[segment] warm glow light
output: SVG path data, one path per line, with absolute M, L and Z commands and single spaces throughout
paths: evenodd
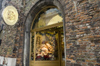
M 49 21 L 47 25 L 49 25 L 57 23 L 62 22 L 63 18 L 61 16 L 57 15 L 55 16 Z

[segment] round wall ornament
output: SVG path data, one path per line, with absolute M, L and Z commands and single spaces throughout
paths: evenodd
M 10 25 L 14 25 L 18 20 L 18 13 L 17 9 L 13 6 L 8 6 L 3 10 L 2 15 L 4 20 L 6 24 Z

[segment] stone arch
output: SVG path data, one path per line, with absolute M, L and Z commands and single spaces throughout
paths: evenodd
M 24 44 L 23 57 L 23 66 L 29 66 L 29 59 L 30 51 L 29 53 L 30 49 L 30 31 L 32 22 L 38 12 L 43 8 L 47 6 L 55 6 L 61 11 L 63 18 L 64 22 L 63 20 L 64 24 L 63 22 L 64 30 L 64 37 L 65 35 L 65 15 L 64 8 L 59 0 L 38 0 L 40 1 L 36 1 L 38 2 L 32 7 L 27 16 L 25 22 L 25 27 L 24 31 L 25 29 L 24 34 Z M 65 36 L 64 39 L 65 46 L 66 48 Z M 66 52 L 65 53 L 66 55 Z

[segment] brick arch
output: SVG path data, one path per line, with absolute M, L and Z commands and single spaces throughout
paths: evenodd
M 28 14 L 25 22 L 25 31 L 24 31 L 24 50 L 23 50 L 23 66 L 29 66 L 29 55 L 30 55 L 30 29 L 31 29 L 31 24 L 32 24 L 32 22 L 38 12 L 40 11 L 43 7 L 47 7 L 47 6 L 56 6 L 61 11 L 64 21 L 63 21 L 64 23 L 63 24 L 64 24 L 64 36 L 65 36 L 65 15 L 64 14 L 66 13 L 64 12 L 64 8 L 59 0 L 41 0 L 37 2 L 31 9 Z M 66 46 L 66 43 L 65 43 L 65 46 Z M 67 56 L 65 55 L 65 56 Z M 65 39 L 65 38 L 64 38 Z M 65 53 L 66 54 L 66 53 Z

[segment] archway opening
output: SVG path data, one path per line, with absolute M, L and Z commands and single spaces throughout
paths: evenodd
M 54 6 L 49 6 L 47 7 L 46 7 L 39 11 L 33 21 L 31 28 L 31 38 L 30 38 L 31 40 L 30 45 L 31 43 L 30 48 L 30 65 L 33 66 L 41 66 L 39 65 L 44 66 L 65 66 L 65 58 L 64 54 L 65 56 L 64 49 L 64 40 L 63 25 L 63 18 L 61 14 L 60 10 L 58 10 L 58 8 Z
M 45 33 L 50 33 L 54 35 L 55 36 L 55 40 L 57 40 L 56 37 L 57 32 L 60 34 L 57 36 L 59 37 L 59 35 L 61 36 L 62 33 L 64 40 L 64 42 L 61 42 L 65 45 L 62 47 L 66 47 L 65 38 L 65 26 L 64 22 L 65 24 L 64 19 L 64 10 L 61 4 L 58 0 L 43 0 L 39 1 L 33 6 L 28 15 L 26 19 L 25 28 L 25 32 L 24 39 L 25 37 L 24 43 L 23 58 L 23 66 L 30 66 L 28 65 L 32 63 L 30 62 L 37 59 L 36 58 L 36 56 L 38 54 L 34 53 L 34 55 L 35 59 L 34 57 L 33 60 L 32 60 L 32 56 L 31 56 L 32 54 L 32 42 L 34 43 L 37 40 L 32 41 L 32 35 L 33 37 L 38 34 L 44 33 L 47 34 Z M 42 20 L 42 16 L 40 19 L 40 15 L 47 11 L 48 10 L 50 9 L 52 10 L 53 8 L 55 11 L 58 10 L 58 16 L 55 16 L 55 18 L 53 18 L 52 19 L 48 21 L 48 20 L 44 22 L 48 22 L 44 25 L 42 22 L 42 25 L 40 24 L 43 19 Z M 43 43 L 47 43 L 47 41 L 42 41 L 42 43 L 45 42 Z M 36 44 L 37 43 L 33 44 L 33 47 L 35 44 L 36 47 L 38 45 Z M 34 47 L 33 48 L 33 51 L 37 50 L 36 49 L 36 48 L 35 46 L 35 50 L 34 49 Z M 60 47 L 60 43 L 58 48 L 58 49 L 60 49 L 62 48 L 59 48 Z M 63 53 L 61 54 L 66 55 L 66 53 L 64 50 L 65 54 Z M 55 31 L 53 30 L 62 30 L 60 31 Z M 56 20 L 54 19 L 56 18 L 58 17 L 58 19 Z M 59 65 L 61 66 L 61 62 L 58 63 L 60 63 Z M 55 61 L 55 59 L 53 60 L 52 58 L 52 61 Z M 59 21 L 60 18 L 62 21 Z M 60 41 L 59 39 L 58 44 Z M 57 58 L 62 57 L 60 56 Z M 65 59 L 62 60 L 66 61 Z M 50 50 L 47 51 L 50 52 Z M 66 57 L 65 55 L 64 58 Z M 51 57 L 54 58 L 56 57 Z M 47 61 L 48 62 L 51 60 Z M 64 65 L 65 66 L 66 62 Z M 34 31 L 34 35 L 33 33 Z M 59 58 L 61 59 L 63 58 Z M 45 61 L 44 59 L 43 61 Z M 35 61 L 37 62 L 39 61 Z M 36 64 L 38 63 L 34 63 Z M 45 66 L 44 64 L 43 66 Z M 49 66 L 48 64 L 47 66 Z M 54 66 L 56 66 L 55 64 Z M 53 21 L 55 22 L 52 22 Z M 47 31 L 49 32 L 46 32 Z M 53 34 L 54 33 L 56 34 Z M 65 51 L 65 48 L 64 49 Z M 55 52 L 55 49 L 54 50 Z

